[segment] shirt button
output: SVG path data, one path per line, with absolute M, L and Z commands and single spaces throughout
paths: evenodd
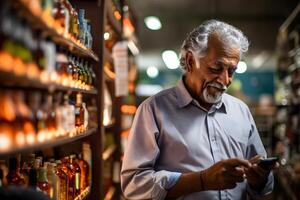
M 213 137 L 212 136 L 211 141 L 215 142 L 213 141 L 216 141 L 216 139 L 217 138 Z

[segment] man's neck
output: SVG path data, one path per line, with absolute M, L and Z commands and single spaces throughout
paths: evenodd
M 186 77 L 187 76 L 183 76 L 183 82 L 185 87 L 193 99 L 194 99 L 198 102 L 201 107 L 202 107 L 207 111 L 209 111 L 213 104 L 207 103 L 201 99 L 201 97 L 195 93 L 190 89 L 189 84 L 193 84 L 191 83 L 189 83 Z

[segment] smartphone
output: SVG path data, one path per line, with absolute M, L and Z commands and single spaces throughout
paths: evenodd
M 266 170 L 270 170 L 275 164 L 275 163 L 279 161 L 279 157 L 268 157 L 270 158 L 266 158 L 261 160 L 256 164 Z

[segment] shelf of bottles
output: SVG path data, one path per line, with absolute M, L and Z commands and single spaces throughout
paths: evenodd
M 36 188 L 53 199 L 66 200 L 79 200 L 88 198 L 91 188 L 91 158 L 92 152 L 90 145 L 91 139 L 98 130 L 97 116 L 98 116 L 97 100 L 98 96 L 95 69 L 98 57 L 92 50 L 91 26 L 85 16 L 85 10 L 75 9 L 68 0 L 23 0 L 9 1 L 0 1 L 0 130 L 0 186 L 17 185 Z M 73 146 L 68 144 L 82 145 L 82 152 L 78 154 L 78 148 L 67 155 L 60 155 L 55 151 L 62 151 Z M 45 156 L 49 150 L 53 152 L 52 158 Z
M 2 81 L 1 86 L 24 87 L 53 90 L 74 91 L 85 93 L 97 94 L 95 87 L 96 76 L 90 60 L 75 53 L 67 46 L 63 46 L 50 38 L 44 35 L 44 30 L 34 29 L 28 21 L 23 15 L 17 15 L 14 13 L 19 13 L 13 5 L 15 2 L 11 2 L 5 1 L 1 9 L 1 18 L 0 22 L 1 28 L 0 33 L 1 37 L 0 44 L 0 77 Z M 86 40 L 82 40 L 80 35 L 74 36 L 74 33 L 72 38 L 79 38 L 83 42 L 90 48 L 92 39 L 88 31 L 83 31 L 79 29 L 86 36 Z M 81 15 L 84 21 L 84 11 L 81 9 Z M 53 12 L 53 16 L 59 11 Z M 59 17 L 55 22 L 61 20 Z M 57 10 L 55 6 L 52 10 Z
M 274 174 L 278 176 L 279 184 L 284 190 L 291 195 L 288 199 L 295 199 L 291 197 L 299 197 L 300 175 L 300 105 L 300 45 L 299 41 L 300 33 L 299 27 L 300 11 L 300 3 L 297 7 L 280 28 L 277 40 L 278 60 L 277 75 L 278 73 L 277 86 L 275 97 L 277 107 L 276 122 L 274 126 L 274 132 L 273 139 L 274 143 L 273 148 L 273 153 L 281 158 L 281 163 L 283 166 Z M 287 187 L 289 191 L 286 191 Z
M 49 37 L 57 43 L 67 48 L 71 51 L 79 56 L 89 57 L 93 59 L 98 61 L 98 57 L 91 49 L 92 44 L 92 40 L 90 30 L 91 28 L 88 22 L 84 17 L 85 13 L 84 10 L 80 10 L 77 12 L 67 0 L 47 0 L 43 1 L 29 0 L 16 0 L 14 6 L 18 8 L 18 13 L 27 20 L 29 24 L 33 26 L 33 28 L 39 29 L 42 33 L 44 37 Z
M 88 144 L 83 144 L 82 152 L 76 154 L 66 155 L 62 157 L 51 157 L 41 156 L 34 153 L 22 154 L 23 155 L 17 154 L 16 156 L 12 156 L 7 160 L 7 164 L 4 162 L 0 162 L 0 170 L 2 174 L 6 174 L 1 178 L 0 183 L 6 185 L 27 186 L 25 187 L 35 188 L 52 199 L 59 200 L 81 200 L 86 198 L 90 192 L 91 178 L 91 169 L 90 148 Z

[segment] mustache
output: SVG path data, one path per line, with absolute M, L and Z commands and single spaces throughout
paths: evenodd
M 212 83 L 208 83 L 207 86 L 214 87 L 216 88 L 224 91 L 228 89 L 228 87 L 219 83 L 215 82 L 210 82 Z

